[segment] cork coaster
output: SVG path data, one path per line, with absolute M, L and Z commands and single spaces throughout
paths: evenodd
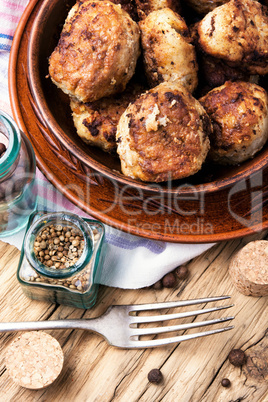
M 62 370 L 64 357 L 62 349 L 57 340 L 47 333 L 38 331 L 24 333 L 15 339 L 8 347 L 5 360 L 6 366 L 8 373 L 15 383 L 23 387 L 31 389 L 40 389 L 48 386 L 56 379 Z
M 249 243 L 240 250 L 238 252 L 231 261 L 229 267 L 229 273 L 235 287 L 243 294 L 259 297 L 260 296 L 268 296 L 268 241 L 264 240 L 257 240 Z

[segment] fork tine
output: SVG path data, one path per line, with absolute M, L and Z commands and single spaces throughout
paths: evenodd
M 222 306 L 205 309 L 197 310 L 186 312 L 170 314 L 166 314 L 151 316 L 129 316 L 130 322 L 132 324 L 148 323 L 153 322 L 164 321 L 183 318 L 208 313 L 225 309 L 232 307 L 234 305 L 228 305 L 226 306 Z
M 198 322 L 183 324 L 160 327 L 148 328 L 132 328 L 131 331 L 131 336 L 155 335 L 157 334 L 175 331 L 184 330 L 200 327 L 205 326 L 212 325 L 220 323 L 234 319 L 234 316 L 229 316 L 231 317 L 227 317 L 216 319 Z
M 167 302 L 158 303 L 144 304 L 136 304 L 129 306 L 129 311 L 137 311 L 150 310 L 167 308 L 171 308 L 187 306 L 198 304 L 206 303 L 216 301 L 222 300 L 231 298 L 229 297 L 231 296 L 221 296 L 217 297 L 213 297 L 196 299 L 185 300 L 181 301 Z
M 173 337 L 161 339 L 146 340 L 144 341 L 136 340 L 132 340 L 130 339 L 129 343 L 129 347 L 134 348 L 148 348 L 153 347 L 162 346 L 173 343 L 178 343 L 184 341 L 206 336 L 222 332 L 227 331 L 234 328 L 234 326 L 229 326 L 220 329 L 216 329 L 208 331 L 201 332 L 193 334 L 190 334 Z

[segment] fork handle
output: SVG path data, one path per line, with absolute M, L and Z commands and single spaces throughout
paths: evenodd
M 84 329 L 91 330 L 96 332 L 100 332 L 98 326 L 99 321 L 97 317 L 96 319 L 85 319 L 87 320 L 77 319 L 52 320 L 40 321 L 13 322 L 0 322 L 0 333 L 3 332 L 25 331 L 32 330 L 57 329 Z

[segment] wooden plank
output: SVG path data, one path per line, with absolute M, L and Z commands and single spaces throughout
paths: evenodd
M 202 255 L 189 262 L 190 275 L 186 280 L 178 282 L 176 287 L 172 289 L 155 290 L 151 288 L 136 290 L 124 290 L 105 287 L 101 287 L 97 305 L 91 310 L 84 310 L 34 301 L 25 297 L 16 279 L 16 270 L 20 253 L 14 248 L 0 241 L 0 320 L 5 321 L 73 318 L 90 318 L 103 313 L 110 304 L 141 303 L 193 298 L 227 294 L 231 295 L 231 302 L 235 304 L 230 310 L 198 317 L 198 320 L 230 315 L 235 315 L 234 329 L 225 333 L 168 346 L 152 349 L 130 350 L 119 349 L 109 346 L 103 338 L 90 332 L 75 330 L 47 331 L 57 339 L 63 347 L 65 358 L 64 368 L 60 376 L 53 385 L 44 390 L 32 391 L 16 386 L 8 376 L 4 364 L 5 348 L 17 334 L 8 333 L 0 335 L 0 400 L 7 401 L 98 401 L 102 402 L 115 401 L 125 402 L 140 401 L 178 401 L 183 402 L 194 401 L 229 401 L 268 402 L 268 372 L 267 297 L 255 298 L 244 296 L 235 290 L 229 278 L 228 267 L 231 256 L 248 241 L 267 237 L 267 233 L 261 233 L 246 239 L 220 243 Z M 232 366 L 226 358 L 231 348 L 241 348 L 248 354 L 248 362 L 242 369 Z M 148 382 L 147 375 L 152 368 L 160 368 L 164 376 L 163 383 L 156 385 Z M 233 382 L 230 388 L 223 388 L 220 383 L 225 376 Z M 220 304 L 228 304 L 228 300 Z

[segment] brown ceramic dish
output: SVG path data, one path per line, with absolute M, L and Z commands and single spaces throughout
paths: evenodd
M 63 94 L 47 77 L 48 73 L 48 58 L 56 46 L 61 30 L 69 9 L 76 2 L 72 0 L 44 0 L 34 22 L 29 39 L 28 56 L 29 82 L 37 107 L 46 121 L 49 128 L 64 146 L 83 163 L 109 177 L 122 183 L 158 193 L 159 184 L 157 186 L 131 179 L 121 174 L 119 159 L 105 153 L 99 149 L 85 145 L 76 133 L 72 120 L 68 97 Z M 195 191 L 213 192 L 231 185 L 239 180 L 264 167 L 268 162 L 268 146 L 253 159 L 237 167 L 219 167 L 206 165 L 198 174 L 183 181 L 174 181 L 171 186 L 163 183 L 160 188 L 165 192 L 176 191 L 177 187 L 186 182 L 195 185 Z M 190 193 L 189 188 L 181 188 L 181 192 Z
M 267 171 L 268 151 L 267 147 L 252 160 L 238 167 L 225 169 L 221 171 L 209 166 L 189 181 L 158 185 L 137 182 L 121 175 L 118 159 L 104 153 L 99 149 L 87 147 L 76 135 L 71 119 L 68 98 L 46 78 L 48 70 L 48 58 L 55 46 L 68 11 L 74 2 L 65 0 L 32 0 L 23 14 L 14 38 L 10 57 L 9 80 L 11 104 L 15 118 L 21 129 L 27 133 L 33 144 L 36 154 L 39 167 L 51 182 L 74 203 L 105 223 L 131 233 L 159 240 L 182 242 L 208 242 L 233 238 L 243 236 L 268 227 L 268 209 L 267 196 L 268 192 Z M 260 220 L 260 209 L 262 216 Z

